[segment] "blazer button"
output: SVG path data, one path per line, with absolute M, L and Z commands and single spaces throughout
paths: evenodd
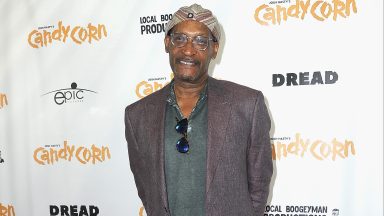
M 170 216 L 169 215 L 169 213 L 167 207 L 164 207 L 164 208 L 166 215 Z

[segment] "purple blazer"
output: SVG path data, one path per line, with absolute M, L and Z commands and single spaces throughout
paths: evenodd
M 273 171 L 271 148 L 269 133 L 270 127 L 270 118 L 264 100 L 263 94 L 259 91 L 227 81 L 218 80 L 209 77 L 207 93 L 208 97 L 208 118 L 206 196 L 206 216 L 263 216 L 269 192 L 269 185 Z M 164 127 L 166 104 L 166 99 L 170 90 L 169 84 L 162 89 L 128 106 L 125 111 L 125 134 L 127 142 L 130 165 L 135 181 L 139 196 L 142 201 L 148 216 L 169 216 L 165 179 L 164 156 Z

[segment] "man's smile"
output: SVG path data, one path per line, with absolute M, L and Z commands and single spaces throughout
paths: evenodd
M 177 60 L 176 58 L 176 63 L 183 65 L 190 66 L 195 66 L 200 64 L 199 61 L 193 60 L 195 59 L 185 58 L 178 58 Z

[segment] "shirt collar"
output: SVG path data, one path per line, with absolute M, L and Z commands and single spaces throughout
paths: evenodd
M 176 106 L 177 106 L 177 102 L 176 97 L 174 90 L 174 80 L 173 78 L 170 84 L 170 91 L 166 101 L 167 101 L 169 105 Z M 206 84 L 204 87 L 201 92 L 199 96 L 198 102 L 195 104 L 198 104 L 203 101 L 207 98 L 207 92 L 208 80 Z

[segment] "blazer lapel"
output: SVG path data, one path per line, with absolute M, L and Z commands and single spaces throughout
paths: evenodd
M 228 124 L 230 114 L 231 110 L 231 106 L 230 101 L 233 94 L 221 86 L 220 88 L 220 83 L 216 80 L 212 78 L 209 78 L 208 85 L 208 126 L 207 149 L 207 165 L 206 188 L 206 193 L 208 193 L 210 185 L 215 175 L 216 169 L 220 161 L 221 150 L 223 145 Z
M 146 105 L 146 116 L 144 117 L 150 117 L 150 119 L 148 118 L 148 143 L 157 143 L 159 144 L 148 149 L 155 158 L 155 170 L 153 170 L 157 177 L 159 185 L 153 185 L 158 188 L 163 205 L 168 208 L 168 201 L 166 192 L 165 175 L 164 152 L 164 127 L 166 106 L 167 102 L 166 101 L 170 88 L 168 83 L 163 89 L 159 90 L 157 97 Z

